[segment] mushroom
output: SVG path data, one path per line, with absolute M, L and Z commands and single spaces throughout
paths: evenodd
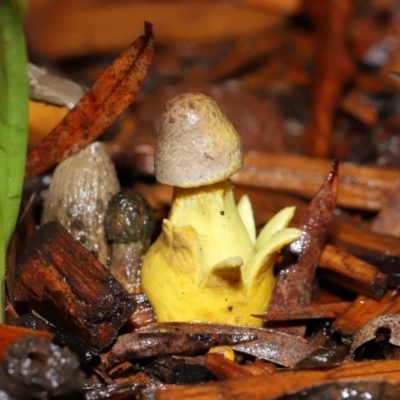
M 96 253 L 100 262 L 107 266 L 108 252 L 108 242 L 106 236 L 104 224 L 104 218 L 108 202 L 120 189 L 117 173 L 104 144 L 100 142 L 94 142 L 74 155 L 70 156 L 59 164 L 54 171 L 44 204 L 41 221 L 42 225 L 53 220 L 60 222 L 69 232 L 78 241 L 88 249 Z
M 160 130 L 155 152 L 155 176 L 158 181 L 174 187 L 174 194 L 168 219 L 163 220 L 161 233 L 145 255 L 142 267 L 141 279 L 142 287 L 155 311 L 158 321 L 199 321 L 254 326 L 262 326 L 262 320 L 251 315 L 264 313 L 270 299 L 274 285 L 273 264 L 280 249 L 300 236 L 301 231 L 293 228 L 286 228 L 295 211 L 294 207 L 288 207 L 277 214 L 264 228 L 257 240 L 253 213 L 249 199 L 245 197 L 235 204 L 230 176 L 240 169 L 244 160 L 240 137 L 213 99 L 198 93 L 185 93 L 167 102 L 161 118 Z
M 132 189 L 130 190 L 123 190 L 113 196 L 108 204 L 105 216 L 105 226 L 108 240 L 111 242 L 111 255 L 109 265 L 110 271 L 129 293 L 136 294 L 140 294 L 140 269 L 145 252 L 149 248 L 151 238 L 154 228 L 154 215 L 153 210 L 141 193 L 136 190 Z

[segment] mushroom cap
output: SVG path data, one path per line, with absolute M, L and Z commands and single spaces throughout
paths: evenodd
M 243 161 L 243 151 L 240 137 L 233 126 L 224 115 L 215 101 L 209 97 L 199 93 L 189 92 L 177 96 L 166 103 L 161 119 L 159 135 L 155 150 L 155 175 L 158 182 L 178 187 L 194 187 L 211 184 L 222 181 L 228 178 L 241 168 Z
M 112 197 L 108 203 L 104 221 L 105 228 L 108 240 L 115 243 L 124 243 L 141 242 L 145 243 L 149 241 L 154 229 L 154 212 L 150 205 L 139 191 L 134 189 L 126 189 L 120 191 Z

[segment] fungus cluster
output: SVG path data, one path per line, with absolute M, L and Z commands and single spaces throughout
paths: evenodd
M 236 205 L 233 194 L 233 185 L 229 178 L 243 165 L 243 152 L 240 138 L 235 129 L 222 113 L 215 101 L 200 93 L 186 93 L 176 97 L 167 103 L 161 118 L 159 137 L 155 153 L 155 173 L 157 181 L 175 188 L 169 216 L 163 221 L 161 233 L 146 254 L 142 265 L 141 280 L 142 287 L 155 311 L 158 321 L 199 321 L 254 326 L 261 326 L 262 320 L 253 316 L 264 312 L 269 302 L 274 285 L 273 266 L 278 252 L 286 245 L 299 237 L 301 233 L 297 228 L 286 228 L 294 213 L 294 207 L 285 208 L 272 218 L 256 239 L 256 229 L 250 200 L 245 195 Z

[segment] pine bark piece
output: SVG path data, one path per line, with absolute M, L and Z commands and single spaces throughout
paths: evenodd
M 325 183 L 314 197 L 311 202 L 299 226 L 303 233 L 301 237 L 290 245 L 290 249 L 294 252 L 298 254 L 298 260 L 293 264 L 283 269 L 279 272 L 270 304 L 266 314 L 267 318 L 269 310 L 273 312 L 280 312 L 286 313 L 289 308 L 301 308 L 309 306 L 311 302 L 312 292 L 316 270 L 324 244 L 327 228 L 332 216 L 332 213 L 336 205 L 336 198 L 338 179 L 338 164 L 335 160 L 332 165 L 331 170 Z M 284 328 L 284 332 L 303 335 L 306 327 L 297 327 L 293 330 L 292 328 Z
M 357 297 L 347 311 L 335 320 L 332 325 L 332 328 L 345 336 L 351 337 L 356 331 L 360 329 L 371 320 L 382 315 L 389 314 L 400 314 L 400 297 L 397 291 L 388 291 L 381 300 L 377 300 L 371 299 L 362 295 Z
M 241 400 L 268 400 L 297 389 L 306 387 L 317 383 L 337 381 L 344 379 L 363 378 L 367 380 L 374 378 L 387 379 L 392 379 L 399 382 L 400 364 L 400 360 L 385 360 L 383 361 L 362 362 L 346 364 L 338 367 L 324 369 L 291 371 L 284 371 L 258 376 L 252 376 L 235 379 L 230 379 L 202 385 L 190 386 L 183 386 L 167 387 L 166 390 L 161 390 L 156 393 L 157 400 L 184 400 L 188 399 L 195 400 L 226 400 L 230 399 Z
M 365 295 L 374 299 L 378 299 L 382 298 L 386 290 L 387 282 L 387 276 L 381 272 L 374 266 L 364 261 L 341 250 L 337 249 L 330 245 L 326 245 L 321 255 L 319 265 L 324 269 L 325 275 L 328 279 L 338 285 L 356 293 Z
M 133 299 L 100 262 L 89 251 L 76 241 L 72 237 L 59 223 L 53 221 L 46 224 L 33 234 L 17 257 L 15 275 L 17 282 L 17 287 L 14 294 L 16 301 L 24 303 L 54 325 L 87 341 L 96 348 L 101 349 L 111 344 L 117 335 L 118 331 L 132 313 L 135 307 Z

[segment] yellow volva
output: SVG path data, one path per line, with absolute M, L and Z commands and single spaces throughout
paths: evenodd
M 204 95 L 189 93 L 174 99 L 167 105 L 162 120 L 159 143 L 164 141 L 169 146 L 185 146 L 185 139 L 189 149 L 191 140 L 190 134 L 194 132 L 199 144 L 199 131 L 203 137 L 200 141 L 204 147 L 196 148 L 197 154 L 190 154 L 191 161 L 201 165 L 201 158 L 205 153 L 208 163 L 206 174 L 198 167 L 188 180 L 188 168 L 178 178 L 176 165 L 182 165 L 182 160 L 168 156 L 172 152 L 165 149 L 156 151 L 156 178 L 163 183 L 174 185 L 174 195 L 169 217 L 163 221 L 161 234 L 149 249 L 144 259 L 141 274 L 142 287 L 155 311 L 158 321 L 199 321 L 254 326 L 262 326 L 262 320 L 251 315 L 262 314 L 266 309 L 270 299 L 275 281 L 273 274 L 273 266 L 280 249 L 300 236 L 302 231 L 287 227 L 295 211 L 294 207 L 285 208 L 270 220 L 257 237 L 253 213 L 249 199 L 245 195 L 236 206 L 229 176 L 241 167 L 243 160 L 240 140 L 236 132 L 220 111 L 215 102 Z M 202 112 L 206 109 L 208 118 L 211 108 L 213 117 L 218 119 L 218 124 L 205 118 Z M 184 124 L 185 131 L 178 141 L 170 134 L 182 131 L 180 124 Z M 222 169 L 220 159 L 216 154 L 230 154 Z M 166 173 L 169 169 L 174 171 L 172 178 Z M 170 127 L 164 125 L 169 121 L 173 121 Z M 224 129 L 224 135 L 220 135 L 220 129 Z M 215 162 L 216 174 L 212 171 Z M 165 140 L 165 134 L 171 135 Z M 157 173 L 161 168 L 162 174 Z

